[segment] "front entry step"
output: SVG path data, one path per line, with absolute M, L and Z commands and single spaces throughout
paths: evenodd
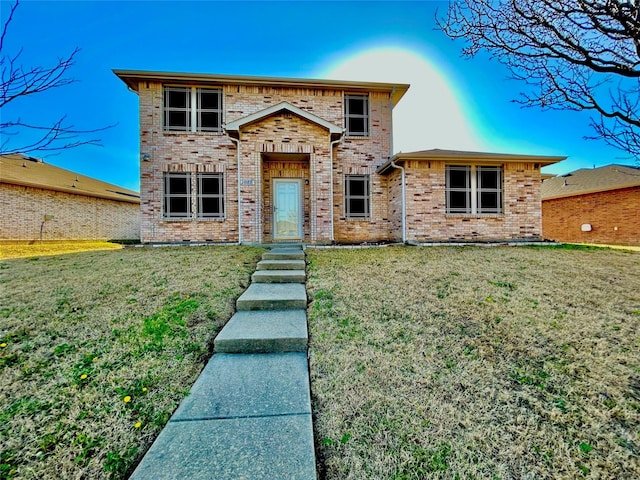
M 305 283 L 306 277 L 304 270 L 258 270 L 252 276 L 252 281 L 256 283 Z
M 257 270 L 305 270 L 305 260 L 289 260 L 285 259 L 283 260 L 263 260 L 257 263 Z
M 304 260 L 305 256 L 304 252 L 299 248 L 275 248 L 270 251 L 265 253 L 264 253 L 262 258 L 265 260 Z
M 307 300 L 305 286 L 302 284 L 293 284 L 289 283 L 281 284 L 259 283 L 252 283 L 249 287 L 237 300 L 237 311 L 250 310 L 277 310 L 306 309 Z
M 216 353 L 265 353 L 288 352 L 306 352 L 308 339 L 306 317 L 306 310 L 283 310 L 279 311 L 239 311 L 229 321 L 215 339 L 214 344 Z

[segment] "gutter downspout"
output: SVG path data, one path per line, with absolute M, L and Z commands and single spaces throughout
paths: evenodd
M 406 205 L 405 198 L 406 194 L 405 187 L 405 171 L 404 167 L 401 167 L 394 163 L 393 156 L 393 115 L 392 117 L 393 110 L 392 97 L 396 89 L 394 86 L 389 99 L 389 104 L 391 120 L 390 125 L 390 138 L 391 166 L 394 168 L 401 170 L 401 209 L 402 231 L 402 240 L 403 244 L 406 244 Z
M 334 235 L 334 202 L 333 169 L 333 147 L 342 141 L 344 137 L 345 130 L 343 128 L 340 138 L 334 141 L 331 141 L 331 133 L 330 136 L 330 216 L 331 224 L 330 241 L 332 244 L 335 240 Z
M 242 213 L 241 190 L 241 154 L 240 143 L 239 139 L 233 138 L 225 128 L 225 133 L 230 140 L 236 144 L 237 150 L 237 173 L 238 177 L 237 184 L 238 211 L 238 245 L 242 245 L 243 240 L 242 227 Z
M 392 157 L 390 165 L 394 168 L 401 170 L 401 198 L 402 232 L 402 241 L 404 245 L 407 241 L 406 236 L 406 206 L 405 197 L 406 193 L 405 188 L 405 171 L 404 167 L 399 166 L 395 163 Z

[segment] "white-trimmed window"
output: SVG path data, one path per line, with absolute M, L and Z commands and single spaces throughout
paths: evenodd
M 345 120 L 346 136 L 356 136 L 365 137 L 369 136 L 369 104 L 367 95 L 354 95 L 348 94 L 344 96 Z
M 369 175 L 345 175 L 345 216 L 349 219 L 359 219 L 357 220 L 369 219 L 370 215 L 370 179 Z
M 189 131 L 222 132 L 222 90 L 218 88 L 207 88 L 164 86 L 164 131 Z
M 185 219 L 191 217 L 192 192 L 191 177 L 191 173 L 170 173 L 166 172 L 164 176 L 163 211 L 163 217 L 169 219 Z
M 481 166 L 447 165 L 446 170 L 446 212 L 454 214 L 499 214 L 503 213 L 502 174 L 502 166 Z
M 220 173 L 197 173 L 197 180 L 198 216 L 198 218 L 224 218 L 224 192 L 223 175 Z

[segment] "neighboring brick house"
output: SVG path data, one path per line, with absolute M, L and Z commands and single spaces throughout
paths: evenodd
M 42 240 L 97 240 L 126 239 L 131 240 L 140 238 L 140 203 L 138 193 L 48 164 L 39 159 L 17 154 L 0 156 L 0 240 L 39 240 L 42 234 Z
M 542 157 L 433 150 L 395 155 L 392 160 L 392 111 L 410 86 L 402 84 L 114 70 L 115 74 L 140 98 L 141 236 L 143 243 L 197 241 L 260 243 L 291 241 L 313 243 L 399 241 L 430 241 L 536 239 L 541 238 L 540 167 L 561 160 L 565 157 Z
M 568 174 L 551 178 L 544 181 L 542 187 L 543 238 L 563 242 L 630 245 L 640 245 L 640 168 L 614 164 L 592 169 L 581 169 Z

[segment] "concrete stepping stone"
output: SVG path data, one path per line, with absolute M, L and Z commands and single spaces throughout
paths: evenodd
M 189 396 L 183 401 L 130 478 L 134 480 L 149 479 L 304 479 L 315 480 L 316 476 L 307 361 L 305 353 L 280 353 L 276 354 L 217 354 L 213 356 L 192 388 Z
M 280 284 L 258 283 L 252 283 L 249 287 L 237 300 L 237 310 L 276 310 L 299 309 L 306 309 L 307 300 L 305 286 L 302 284 Z
M 268 252 L 264 253 L 262 257 L 265 260 L 304 260 L 305 256 L 304 252 L 299 248 L 274 248 Z
M 130 480 L 275 480 L 317 480 L 311 414 L 268 417 L 220 419 L 221 420 L 169 422 L 131 476 Z
M 257 265 L 256 269 L 259 271 L 262 270 L 305 270 L 306 265 L 304 260 L 261 260 Z
M 185 398 L 170 420 L 172 421 L 284 415 L 311 413 L 306 353 L 290 353 L 256 354 L 229 354 L 223 353 L 214 355 L 191 389 L 189 396 Z
M 233 316 L 214 340 L 215 353 L 260 353 L 283 352 L 306 352 L 308 339 L 306 311 L 300 310 L 262 311 L 239 311 Z
M 252 281 L 258 283 L 305 283 L 306 279 L 306 275 L 304 270 L 257 270 L 252 276 Z

